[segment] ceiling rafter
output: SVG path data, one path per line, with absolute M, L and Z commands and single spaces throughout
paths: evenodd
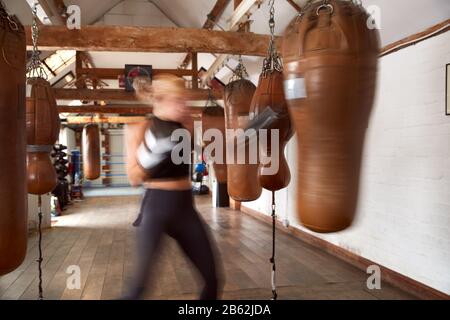
M 270 35 L 264 35 L 247 32 L 229 32 L 199 29 L 152 27 L 98 26 L 85 26 L 79 30 L 69 30 L 63 26 L 43 26 L 40 30 L 40 50 L 69 49 L 81 51 L 142 52 L 171 52 L 175 53 L 188 52 L 222 53 L 238 55 L 265 56 L 267 53 Z M 26 27 L 28 49 L 32 47 L 31 33 L 30 28 Z M 281 38 L 277 36 L 277 45 L 281 49 Z
M 249 27 L 247 23 L 254 10 L 260 7 L 265 0 L 235 0 L 234 5 L 235 5 L 235 9 L 230 19 L 229 28 L 230 31 L 236 31 L 242 28 L 246 24 L 248 32 Z M 202 82 L 206 83 L 213 78 L 216 73 L 222 68 L 225 67 L 226 63 L 229 58 L 229 54 L 222 54 L 217 57 L 213 63 L 205 73 L 202 77 Z
M 217 0 L 214 6 L 210 12 L 207 16 L 205 23 L 204 23 L 202 28 L 205 29 L 209 30 L 213 29 L 215 24 L 223 13 L 225 9 L 230 2 L 232 0 Z M 180 68 L 187 68 L 188 66 L 191 62 L 193 53 L 188 53 L 190 54 L 187 54 L 180 66 Z

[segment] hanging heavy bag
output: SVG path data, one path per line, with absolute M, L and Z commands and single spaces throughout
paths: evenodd
M 228 193 L 234 200 L 243 202 L 257 200 L 263 191 L 258 178 L 259 165 L 257 161 L 258 156 L 250 154 L 249 148 L 245 148 L 245 160 L 244 164 L 238 162 L 239 142 L 234 135 L 226 134 L 227 152 L 234 149 L 234 159 L 229 159 L 232 161 L 227 161 L 227 173 Z M 232 81 L 226 85 L 224 92 L 225 116 L 226 129 L 245 129 L 249 121 L 249 114 L 252 97 L 256 89 L 255 85 L 251 81 L 244 79 L 245 69 L 241 60 L 235 71 L 236 77 L 231 79 Z M 256 157 L 256 162 L 252 158 Z
M 251 114 L 253 118 L 258 118 L 268 107 L 276 115 L 275 120 L 270 123 L 267 128 L 267 146 L 259 150 L 259 155 L 271 160 L 261 165 L 259 179 L 262 187 L 271 191 L 276 191 L 286 187 L 289 183 L 291 178 L 288 164 L 284 155 L 284 150 L 287 143 L 292 136 L 294 131 L 292 127 L 287 104 L 284 94 L 283 86 L 282 63 L 275 46 L 274 35 L 274 28 L 275 24 L 273 14 L 271 10 L 271 18 L 269 22 L 272 36 L 269 46 L 269 52 L 268 57 L 264 60 L 262 73 L 259 78 L 259 82 L 252 100 L 251 109 Z M 278 130 L 278 137 L 277 141 L 271 141 L 272 130 Z M 278 154 L 271 152 L 272 142 L 278 149 Z
M 205 108 L 202 114 L 202 131 L 205 136 L 205 132 L 210 129 L 216 129 L 220 131 L 225 141 L 221 141 L 222 145 L 222 152 L 223 158 L 218 161 L 218 154 L 212 154 L 212 156 L 216 158 L 212 165 L 214 169 L 215 177 L 219 183 L 227 183 L 227 171 L 226 156 L 225 125 L 225 121 L 224 108 L 217 106 L 210 106 Z M 203 147 L 206 148 L 215 141 L 204 141 Z M 217 146 L 220 144 L 216 144 Z
M 94 180 L 99 178 L 101 169 L 100 166 L 100 147 L 99 128 L 97 124 L 88 124 L 84 126 L 82 136 L 83 167 L 84 178 L 90 180 Z
M 51 160 L 50 155 L 58 138 L 59 132 L 60 122 L 55 100 L 52 89 L 48 81 L 40 77 L 33 77 L 28 79 L 27 83 L 31 86 L 31 94 L 26 103 L 26 121 L 27 143 L 27 173 L 28 193 L 36 195 L 42 195 L 52 191 L 56 187 L 57 181 L 57 177 L 56 172 Z
M 357 204 L 361 160 L 364 140 L 374 98 L 379 47 L 377 30 L 367 28 L 368 15 L 362 7 L 350 1 L 331 0 L 329 1 L 309 2 L 298 17 L 293 20 L 285 32 L 283 53 L 285 72 L 285 93 L 298 136 L 297 209 L 301 223 L 311 230 L 318 232 L 334 232 L 347 228 L 353 221 Z
M 26 169 L 25 102 L 26 46 L 24 28 L 16 18 L 8 15 L 0 3 L 0 121 L 0 166 L 1 170 L 0 179 L 0 276 L 12 271 L 20 265 L 25 257 L 27 245 L 27 198 L 25 177 Z

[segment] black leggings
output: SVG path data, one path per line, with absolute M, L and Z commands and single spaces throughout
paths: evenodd
M 200 299 L 205 300 L 217 299 L 218 289 L 218 283 L 213 249 L 204 225 L 198 213 L 194 207 L 191 190 L 179 191 L 172 191 L 153 189 L 148 189 L 143 199 L 141 208 L 142 220 L 138 229 L 138 266 L 127 295 L 126 299 L 140 299 L 144 291 L 146 282 L 149 278 L 149 270 L 154 263 L 155 253 L 163 234 L 167 234 L 176 240 L 182 249 L 199 271 L 205 283 Z

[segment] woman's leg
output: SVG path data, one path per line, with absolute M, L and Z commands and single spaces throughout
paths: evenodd
M 165 223 L 163 203 L 157 201 L 157 199 L 150 201 L 151 196 L 146 196 L 143 200 L 142 209 L 141 213 L 143 217 L 137 232 L 137 266 L 130 285 L 124 299 L 129 299 L 133 300 L 140 299 L 145 289 L 146 284 L 149 279 L 149 271 L 152 265 L 152 259 L 154 259 L 155 253 L 159 244 L 164 231 Z
M 198 214 L 193 207 L 191 212 L 184 212 L 177 223 L 176 229 L 168 233 L 174 238 L 175 238 L 185 253 L 199 271 L 205 283 L 204 287 L 200 296 L 200 300 L 215 300 L 218 296 L 218 282 L 216 266 L 212 244 L 212 242 L 208 236 L 203 222 L 200 218 Z

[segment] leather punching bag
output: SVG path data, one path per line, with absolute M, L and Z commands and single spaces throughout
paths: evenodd
M 8 16 L 0 2 L 0 118 L 0 166 L 1 170 L 0 179 L 0 276 L 12 271 L 20 265 L 25 257 L 27 245 L 27 219 L 28 215 L 27 208 L 26 173 L 26 156 L 25 116 L 26 46 L 24 28 L 15 17 Z
M 328 2 L 320 1 L 308 6 L 300 17 L 294 19 L 288 27 L 284 39 L 283 55 L 285 67 L 285 93 L 295 125 L 298 136 L 298 149 L 297 198 L 299 219 L 306 227 L 317 232 L 335 232 L 347 228 L 353 221 L 357 203 L 362 152 L 365 135 L 373 103 L 375 90 L 379 46 L 377 30 L 367 28 L 368 15 L 362 7 L 350 1 L 330 0 Z
M 54 145 L 58 139 L 60 122 L 55 100 L 52 89 L 48 81 L 42 78 L 34 77 L 27 80 L 28 85 L 31 85 L 31 96 L 26 101 L 27 158 L 27 171 L 28 193 L 36 195 L 41 195 L 53 191 L 57 184 L 57 175 L 51 160 L 50 155 Z
M 291 176 L 287 162 L 284 154 L 284 150 L 287 143 L 292 136 L 294 132 L 289 115 L 288 107 L 285 99 L 283 87 L 283 77 L 282 73 L 276 70 L 272 70 L 266 74 L 264 73 L 260 76 L 258 86 L 252 100 L 251 112 L 255 117 L 267 107 L 278 113 L 278 119 L 268 128 L 267 141 L 267 149 L 259 151 L 265 153 L 267 157 L 271 158 L 271 134 L 270 130 L 275 129 L 279 129 L 278 144 L 279 151 L 277 160 L 278 162 L 278 171 L 275 173 L 270 173 L 267 169 L 273 166 L 271 162 L 260 167 L 260 174 L 259 179 L 262 187 L 271 191 L 277 191 L 284 188 L 289 184 Z
M 215 129 L 219 130 L 225 139 L 225 122 L 224 109 L 219 106 L 213 106 L 211 107 L 206 107 L 202 114 L 202 126 L 203 136 L 208 129 Z M 222 141 L 223 148 L 222 152 L 223 156 L 223 163 L 217 163 L 216 161 L 212 164 L 216 178 L 219 183 L 227 183 L 227 176 L 226 151 L 226 141 Z M 204 148 L 214 141 L 204 141 Z M 216 156 L 214 153 L 212 156 Z
M 259 163 L 250 164 L 248 149 L 246 149 L 245 156 L 245 164 L 238 164 L 236 155 L 238 150 L 236 139 L 232 139 L 228 134 L 226 138 L 227 145 L 234 145 L 234 154 L 235 158 L 231 163 L 227 162 L 228 172 L 228 193 L 234 200 L 243 202 L 248 201 L 252 201 L 258 199 L 262 192 L 262 188 L 259 181 Z M 249 121 L 249 116 L 251 101 L 256 88 L 254 84 L 250 81 L 245 79 L 238 79 L 227 84 L 224 91 L 225 114 L 226 124 L 226 129 L 245 129 Z
M 83 166 L 84 178 L 90 180 L 94 180 L 100 178 L 100 153 L 99 128 L 97 124 L 88 124 L 83 128 L 82 141 L 83 162 Z

